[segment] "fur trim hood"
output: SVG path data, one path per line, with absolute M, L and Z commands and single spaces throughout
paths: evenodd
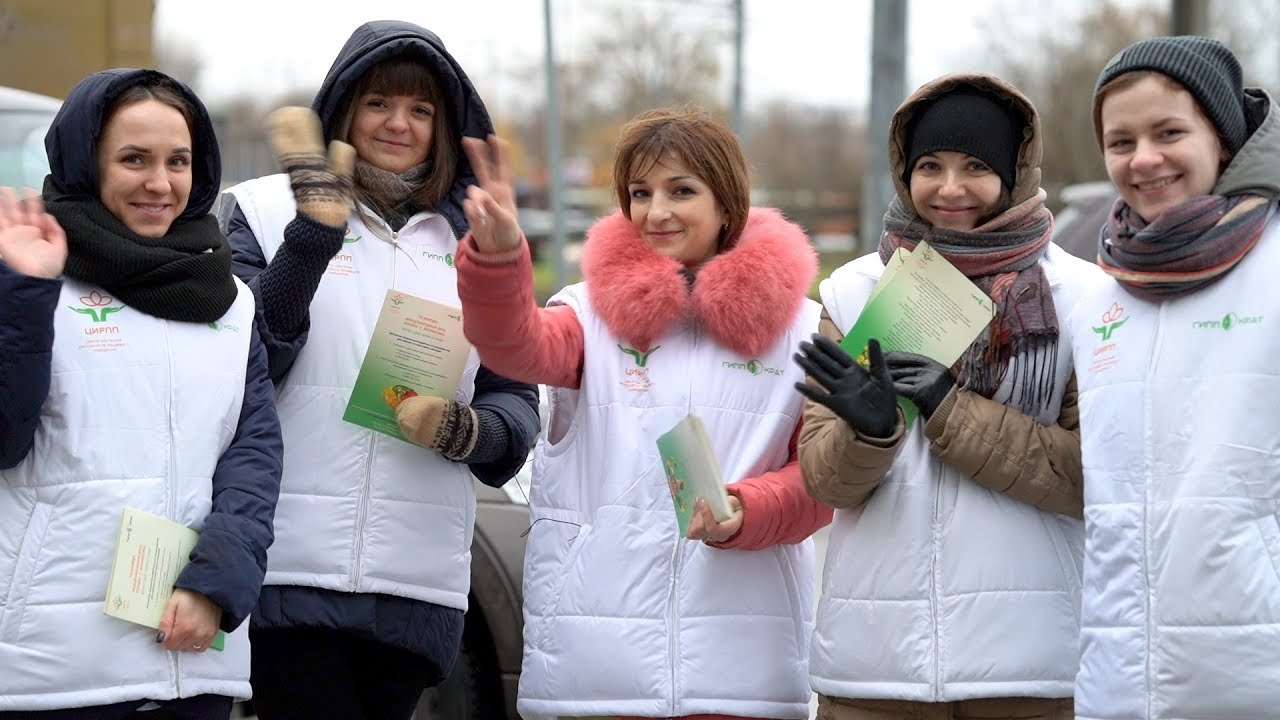
M 719 343 L 750 357 L 762 353 L 785 331 L 800 310 L 818 270 L 817 256 L 802 228 L 786 220 L 778 210 L 765 208 L 752 208 L 737 244 L 703 264 L 690 288 L 680 262 L 651 250 L 620 210 L 596 222 L 588 232 L 584 249 L 583 272 L 590 301 L 612 333 L 638 348 L 648 348 L 677 324 L 691 321 L 699 323 Z
M 902 178 L 906 161 L 906 128 L 912 119 L 928 101 L 961 85 L 970 86 L 1007 102 L 1025 119 L 1026 124 L 1015 170 L 1015 181 L 1010 193 L 1010 207 L 1016 206 L 1038 193 L 1040 189 L 1043 148 L 1039 115 L 1031 101 L 1013 85 L 995 76 L 978 73 L 951 73 L 937 78 L 921 86 L 904 101 L 892 118 L 890 127 L 889 158 L 892 179 L 897 196 L 905 209 L 914 214 L 918 214 L 911 201 L 909 189 Z

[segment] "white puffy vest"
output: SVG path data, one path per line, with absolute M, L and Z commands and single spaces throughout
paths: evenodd
M 581 389 L 551 388 L 551 420 L 536 450 L 529 535 L 524 577 L 525 645 L 518 709 L 529 716 L 637 715 L 663 717 L 708 713 L 774 718 L 807 718 L 810 694 L 805 672 L 812 603 L 813 553 L 811 541 L 753 551 L 723 550 L 680 539 L 671 498 L 654 441 L 690 412 L 704 419 L 725 481 L 730 483 L 782 467 L 788 461 L 790 439 L 802 415 L 802 399 L 792 386 L 804 376 L 789 356 L 817 326 L 819 307 L 808 300 L 790 328 L 761 357 L 743 357 L 715 342 L 705 331 L 686 325 L 659 339 L 648 353 L 640 353 L 615 337 L 589 304 L 584 284 L 563 289 L 551 302 L 573 307 L 584 331 L 585 347 Z
M 1274 289 L 1280 261 L 1280 221 L 1273 221 L 1255 248 L 1224 279 L 1184 297 L 1159 303 L 1138 300 L 1112 281 L 1080 301 L 1071 319 L 1079 384 L 1086 491 L 1086 548 L 1082 626 L 1082 659 L 1076 694 L 1077 715 L 1087 719 L 1168 720 L 1187 718 L 1274 718 L 1280 715 L 1280 296 Z
M 212 474 L 239 425 L 254 318 L 253 294 L 237 281 L 239 295 L 223 319 L 209 324 L 165 321 L 127 307 L 101 289 L 65 279 L 55 314 L 51 385 L 31 451 L 20 465 L 0 475 L 0 711 L 53 709 L 106 704 L 138 699 L 169 699 L 209 693 L 247 699 L 250 694 L 247 622 L 227 638 L 224 652 L 168 652 L 155 642 L 156 630 L 104 615 L 103 606 L 123 509 L 127 504 L 201 531 L 212 504 Z
M 892 469 L 863 507 L 836 512 L 827 550 L 810 665 L 811 683 L 815 691 L 833 697 L 938 702 L 987 697 L 1071 697 L 1078 656 L 1078 614 L 1083 533 L 1081 521 L 1032 507 L 983 486 L 932 456 L 921 418 L 907 432 Z M 854 323 L 885 266 L 874 253 L 841 267 L 819 286 L 824 305 L 837 327 L 847 331 Z M 1059 316 L 1064 317 L 1098 271 L 1051 244 L 1042 262 Z M 1062 331 L 1059 342 L 1054 390 L 1036 418 L 1045 425 L 1056 424 L 1070 373 L 1071 339 Z M 1013 372 L 994 397 L 1000 402 L 1013 396 Z
M 475 503 L 473 479 L 466 465 L 450 461 L 435 452 L 341 420 L 388 288 L 459 307 L 453 258 L 457 243 L 443 215 L 419 212 L 396 234 L 382 227 L 383 240 L 352 215 L 342 250 L 332 259 L 310 306 L 311 325 L 307 343 L 278 391 L 277 403 L 285 444 L 282 490 L 275 520 L 276 539 L 269 553 L 266 584 L 310 586 L 350 592 L 390 594 L 466 610 Z M 272 175 L 230 188 L 270 263 L 283 240 L 284 228 L 296 215 L 287 175 Z M 473 350 L 455 399 L 470 403 L 479 359 Z

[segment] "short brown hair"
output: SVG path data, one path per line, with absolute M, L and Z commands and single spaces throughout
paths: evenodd
M 409 57 L 397 57 L 378 64 L 363 75 L 347 99 L 339 136 L 347 142 L 358 99 L 369 93 L 422 97 L 434 106 L 431 149 L 426 160 L 431 168 L 423 187 L 414 198 L 414 202 L 422 208 L 437 209 L 455 183 L 459 146 L 453 127 L 452 106 L 447 102 L 440 84 L 434 74 L 422 61 Z M 356 186 L 357 199 L 377 210 L 382 203 L 370 195 L 367 190 Z
M 630 196 L 628 185 L 634 178 L 642 176 L 665 157 L 671 156 L 687 166 L 702 182 L 706 183 L 728 218 L 727 229 L 718 242 L 717 253 L 735 244 L 745 225 L 750 205 L 748 165 L 736 137 L 728 127 L 701 108 L 690 106 L 678 108 L 660 108 L 642 112 L 624 126 L 616 146 L 613 173 L 615 191 L 623 214 L 630 219 Z

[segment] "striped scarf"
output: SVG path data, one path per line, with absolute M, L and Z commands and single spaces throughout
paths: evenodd
M 1042 191 L 968 232 L 933 227 L 917 215 L 908 212 L 895 197 L 886 213 L 879 254 L 886 264 L 898 247 L 913 249 L 923 239 L 992 298 L 996 311 L 995 318 L 952 368 L 958 385 L 991 399 L 1001 386 L 1007 374 L 1013 372 L 1016 396 L 1010 398 L 1016 407 L 1033 415 L 1047 402 L 1055 384 L 1058 334 L 1058 320 L 1048 280 L 1040 263 L 1052 237 L 1053 217 L 1045 206 L 1046 193 Z
M 1277 200 L 1251 194 L 1230 196 L 1210 195 L 1194 197 L 1166 210 L 1148 225 L 1122 198 L 1116 201 L 1107 224 L 1101 229 L 1098 256 L 1098 265 L 1135 296 L 1150 301 L 1160 301 L 1179 297 L 1207 286 L 1226 274 L 1254 247 L 1277 207 Z

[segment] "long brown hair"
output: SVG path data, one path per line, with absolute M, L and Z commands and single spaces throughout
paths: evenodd
M 414 204 L 421 208 L 436 209 L 447 196 L 455 183 L 459 153 L 459 147 L 454 126 L 452 105 L 447 102 L 440 84 L 432 71 L 422 62 L 407 58 L 395 58 L 376 65 L 363 75 L 345 100 L 345 108 L 338 136 L 349 143 L 351 126 L 359 99 L 367 94 L 402 95 L 421 97 L 434 106 L 431 147 L 426 160 L 428 171 L 422 187 L 413 198 Z M 355 189 L 356 199 L 382 215 L 391 210 L 382 199 L 357 183 Z
M 644 176 L 656 164 L 670 156 L 687 166 L 711 191 L 728 218 L 727 227 L 722 233 L 717 244 L 717 253 L 733 246 L 744 228 L 750 205 L 748 165 L 736 137 L 728 127 L 705 111 L 694 106 L 676 108 L 660 108 L 643 112 L 624 125 L 616 147 L 613 170 L 614 188 L 623 214 L 630 219 L 630 196 L 628 185 L 634 178 Z

